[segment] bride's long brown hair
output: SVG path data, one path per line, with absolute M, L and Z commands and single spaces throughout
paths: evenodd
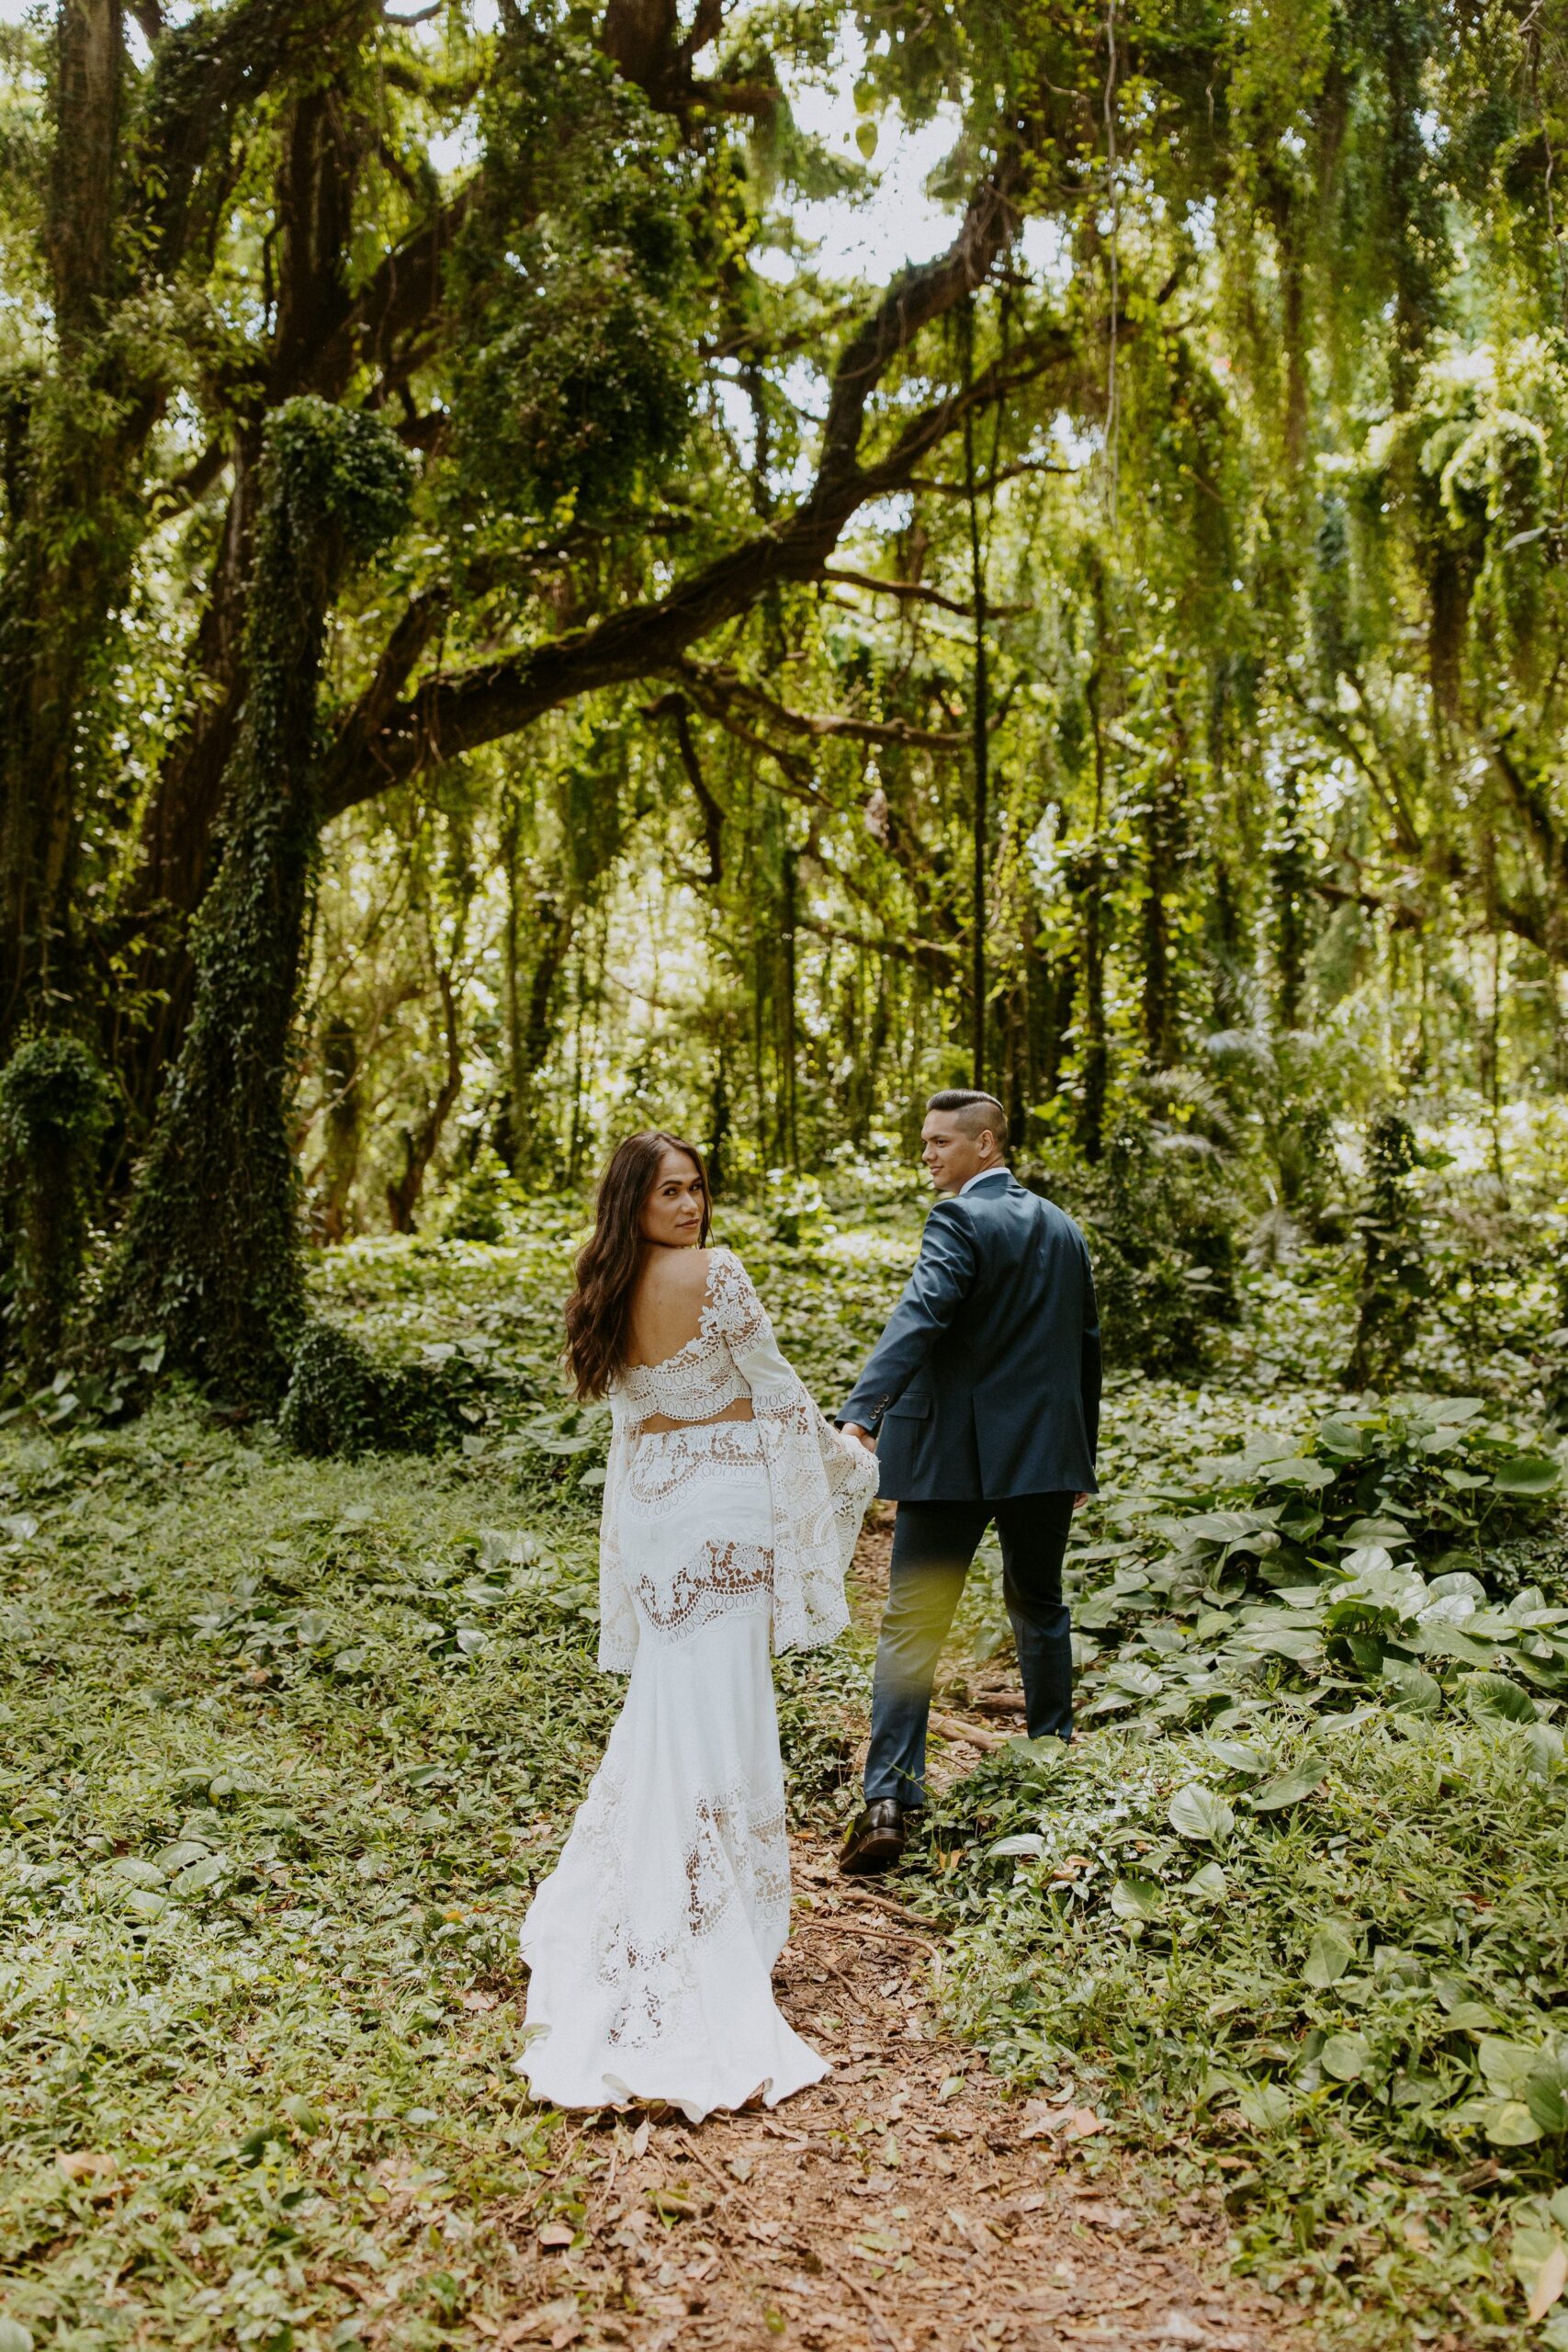
M 616 1146 L 597 1190 L 595 1228 L 575 1261 L 576 1288 L 565 1305 L 566 1364 L 579 1398 L 600 1398 L 626 1362 L 632 1298 L 642 1261 L 641 1214 L 657 1180 L 663 1154 L 671 1149 L 688 1157 L 700 1177 L 703 1194 L 703 1217 L 698 1247 L 707 1244 L 711 1227 L 711 1197 L 704 1158 L 694 1145 L 662 1130 L 633 1134 Z

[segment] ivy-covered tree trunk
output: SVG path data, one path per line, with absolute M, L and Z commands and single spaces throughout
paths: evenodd
M 55 1367 L 75 1307 L 88 1238 L 85 1176 L 108 1120 L 112 1097 L 108 1082 L 88 1048 L 73 1035 L 39 1032 L 26 1039 L 0 1075 L 0 1159 L 11 1241 L 8 1352 L 14 1352 L 29 1381 L 39 1382 Z
M 1400 1378 L 1405 1355 L 1416 1336 L 1423 1303 L 1429 1286 L 1413 1180 L 1421 1158 L 1413 1128 L 1396 1110 L 1384 1106 L 1370 1121 L 1367 1136 L 1367 1188 L 1364 1210 L 1357 1220 L 1365 1251 L 1355 1342 L 1342 1378 L 1348 1388 L 1386 1387 Z
M 160 1111 L 100 1309 L 105 1331 L 149 1329 L 164 1334 L 168 1358 L 234 1402 L 268 1404 L 279 1395 L 304 1313 L 296 1178 L 285 1120 L 292 1077 L 293 1028 L 319 829 L 317 702 L 328 612 L 345 566 L 386 541 L 407 510 L 409 460 L 378 420 L 307 396 L 277 410 L 268 425 L 247 636 L 245 710 L 227 781 L 220 865 L 194 928 L 196 982 L 192 1016 Z

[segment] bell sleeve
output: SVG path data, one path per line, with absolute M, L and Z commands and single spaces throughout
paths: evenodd
M 874 1456 L 828 1421 L 783 1353 L 761 1301 L 739 1259 L 726 1250 L 715 1252 L 710 1280 L 717 1326 L 750 1396 L 769 1476 L 773 1518 L 773 1646 L 775 1651 L 824 1645 L 835 1639 L 849 1623 L 843 1583 L 867 1506 L 876 1492 L 878 1473 Z
M 597 1664 L 604 1671 L 628 1674 L 633 1668 L 639 1634 L 621 1557 L 618 1531 L 621 1501 L 634 1443 L 620 1398 L 612 1396 L 612 1432 L 603 1493 L 599 1565 L 600 1626 Z

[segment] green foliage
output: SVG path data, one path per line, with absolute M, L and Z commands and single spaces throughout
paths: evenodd
M 1406 1396 L 1330 1407 L 1311 1422 L 1292 1393 L 1262 1399 L 1153 1385 L 1111 1396 L 1102 1502 L 1068 1555 L 1081 1736 L 1071 1747 L 1015 1741 L 933 1806 L 916 1884 L 956 1929 L 944 1976 L 953 2017 L 1005 2074 L 1095 2100 L 1131 2145 L 1165 2134 L 1224 2177 L 1244 2263 L 1271 2285 L 1332 2299 L 1352 2290 L 1372 2340 L 1393 2309 L 1501 2323 L 1517 2289 L 1485 2248 L 1568 2225 L 1548 2208 L 1564 2176 L 1554 2096 L 1567 1920 L 1555 1850 L 1567 1774 L 1568 1572 L 1560 1455 L 1483 1400 Z M 988 1588 L 966 1604 L 975 1651 L 986 1656 L 1008 1642 L 995 1561 Z M 1420 2233 L 1406 2233 L 1412 2206 L 1406 2167 L 1421 2167 Z
M 56 1032 L 34 1035 L 20 1045 L 0 1076 L 0 1148 L 22 1161 L 62 1151 L 76 1161 L 88 1156 L 101 1139 L 109 1117 L 108 1082 L 94 1054 L 80 1039 Z
M 461 1358 L 418 1365 L 384 1366 L 352 1334 L 322 1321 L 308 1324 L 295 1350 L 278 1419 L 278 1433 L 288 1448 L 305 1456 L 353 1458 L 368 1452 L 429 1453 L 460 1440 L 478 1415 L 475 1369 Z
M 592 1555 L 592 1513 L 569 1490 L 520 1484 L 515 1464 L 378 1459 L 372 1469 L 302 1461 L 240 1443 L 190 1408 L 160 1403 L 130 1430 L 0 1440 L 0 1584 L 4 1592 L 4 1979 L 8 2154 L 0 2223 L 6 2313 L 38 2337 L 66 2327 L 107 2344 L 328 2338 L 363 2309 L 344 2278 L 367 2278 L 454 2214 L 482 2216 L 544 2180 L 561 2151 L 553 2118 L 530 2107 L 517 2080 L 517 1921 L 592 1769 L 616 1694 L 592 1668 L 592 1624 L 576 1611 Z M 406 2326 L 418 2333 L 431 2274 L 449 2275 L 467 2310 L 502 2321 L 515 2308 L 502 2233 L 486 2228 L 413 2261 Z M 68 1678 L 43 1663 L 57 1643 L 73 1657 Z
M 247 639 L 249 682 L 244 718 L 230 769 L 220 866 L 195 929 L 196 996 L 190 1021 L 98 1313 L 108 1337 L 150 1326 L 168 1333 L 170 1360 L 238 1402 L 276 1403 L 304 1308 L 294 1164 L 285 1124 L 300 956 L 318 849 L 316 695 L 331 601 L 344 570 L 366 560 L 406 519 L 412 479 L 409 459 L 381 419 L 310 397 L 288 402 L 270 418 Z
M 0 1075 L 0 1159 L 6 1170 L 0 1204 L 0 1218 L 11 1227 L 6 1336 L 28 1377 L 37 1382 L 52 1364 L 65 1339 L 82 1278 L 87 1240 L 88 1182 L 94 1157 L 110 1121 L 113 1096 L 109 1081 L 89 1047 L 71 1035 L 45 1031 L 23 1039 Z
M 506 1238 L 511 1218 L 520 1205 L 519 1195 L 503 1161 L 491 1145 L 484 1145 L 441 1205 L 441 1233 L 446 1239 L 496 1243 Z
M 370 1420 L 364 1371 L 418 1340 L 425 1362 L 483 1368 L 465 1442 L 431 1459 L 315 1460 L 234 1434 L 167 1396 L 129 1430 L 0 1430 L 0 1662 L 11 1742 L 4 1901 L 17 1963 L 1 1984 L 14 2151 L 0 2253 L 20 2319 L 212 2344 L 242 2301 L 256 2329 L 338 2325 L 355 2277 L 408 2209 L 378 2190 L 445 2174 L 431 2209 L 480 2223 L 549 2159 L 550 2122 L 513 2096 L 516 1925 L 597 1759 L 618 1693 L 595 1674 L 595 1526 L 605 1417 L 570 1408 L 558 1387 L 559 1305 L 585 1209 L 547 1195 L 513 1216 L 505 1241 L 365 1241 L 322 1255 L 312 1379 L 330 1431 Z M 1313 1400 L 1271 1371 L 1248 1389 L 1112 1377 L 1100 1501 L 1069 1561 L 1085 1737 L 1000 1751 L 934 1804 L 902 1893 L 953 1924 L 940 1982 L 945 2015 L 1011 2077 L 1093 2102 L 1156 2188 L 1224 2180 L 1242 2262 L 1289 2294 L 1357 2299 L 1367 2341 L 1428 2312 L 1477 2344 L 1509 2329 L 1568 2217 L 1557 2207 L 1566 1937 L 1560 1862 L 1568 1601 L 1556 1457 L 1496 1405 L 1449 1398 Z M 863 1360 L 913 1255 L 920 1204 L 866 1171 L 758 1215 L 723 1205 L 721 1233 L 750 1262 L 791 1353 L 829 1404 Z M 796 1819 L 829 1832 L 850 1805 L 869 1664 L 864 1639 L 780 1665 L 781 1714 Z M 481 2316 L 509 2310 L 491 2230 L 446 2237 L 438 2262 Z M 80 2195 L 57 2165 L 60 2148 L 116 2154 L 123 2199 Z M 1285 1272 L 1240 1271 L 1240 1305 L 1279 1319 Z M 964 1631 L 990 1647 L 1000 1608 L 977 1575 Z M 70 1968 L 74 2017 L 62 2030 L 57 1981 Z M 1309 1269 L 1298 1314 L 1325 1313 Z
M 1416 1198 L 1411 1179 L 1422 1158 L 1410 1123 L 1397 1111 L 1384 1105 L 1374 1115 L 1368 1128 L 1366 1146 L 1366 1201 L 1357 1222 L 1362 1237 L 1364 1258 L 1356 1340 L 1345 1379 L 1352 1386 L 1382 1385 L 1398 1377 L 1406 1359 L 1428 1283 Z
M 1356 2300 L 1362 2326 L 1453 2317 L 1453 2301 L 1476 2322 L 1505 2317 L 1486 2234 L 1568 2224 L 1560 2071 L 1568 2016 L 1561 1996 L 1568 1924 L 1557 1857 L 1565 1779 L 1561 1737 L 1545 1748 L 1511 1723 L 1428 1723 L 1362 1709 L 1304 1726 L 1290 1710 L 1241 1701 L 1207 1736 L 1100 1733 L 1063 1756 L 1018 1742 L 952 1788 L 929 1812 L 917 1882 L 954 1928 L 943 1973 L 952 2012 L 1003 2074 L 1097 2099 L 1130 2145 L 1164 2132 L 1224 2167 L 1243 2265 L 1273 2285 Z M 1469 2227 L 1459 2174 L 1481 2180 L 1480 2229 Z
M 464 330 L 452 363 L 457 511 L 536 516 L 566 524 L 611 520 L 646 486 L 649 470 L 675 457 L 686 436 L 691 394 L 690 359 L 679 299 L 692 289 L 681 177 L 663 133 L 633 93 L 612 80 L 594 49 L 570 35 L 518 19 L 508 31 L 483 107 L 486 167 L 482 199 L 465 226 L 454 270 Z

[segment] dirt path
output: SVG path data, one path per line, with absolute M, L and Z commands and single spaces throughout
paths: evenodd
M 889 2352 L 1055 2352 L 1068 2346 L 1208 2347 L 1208 2352 L 1274 2352 L 1288 2337 L 1278 2311 L 1224 2279 L 1217 2211 L 1195 2202 L 1163 2217 L 1137 2201 L 1125 2167 L 1090 2169 L 1093 2116 L 1070 2105 L 1008 2098 L 970 2052 L 937 2035 L 928 2006 L 930 1945 L 924 1931 L 838 1879 L 823 1849 L 797 1850 L 797 1924 L 776 1982 L 786 2015 L 834 2059 L 834 2075 L 771 2113 L 714 2117 L 697 2130 L 676 2118 L 601 2118 L 564 2143 L 553 2195 L 513 2218 L 524 2309 L 496 2337 L 501 2346 L 618 2345 L 649 2352 L 689 2346 L 875 2346 Z
M 1303 2340 L 1275 2305 L 1225 2279 L 1218 2206 L 1192 2199 L 1172 2214 L 1141 2199 L 1129 2165 L 1103 2162 L 1097 2118 L 1071 2102 L 1010 2098 L 974 2052 L 939 2034 L 931 2012 L 930 1967 L 940 1940 L 930 1926 L 901 1912 L 892 1888 L 840 1879 L 832 1851 L 807 1839 L 795 1845 L 794 1930 L 774 1982 L 786 2016 L 834 2064 L 831 2077 L 770 2113 L 716 2116 L 695 2130 L 677 2115 L 603 2116 L 568 2132 L 546 2196 L 510 2216 L 521 2309 L 491 2339 L 501 2346 L 622 2346 L 642 2352 L 797 2345 L 814 2352 L 864 2346 L 880 2352 L 1065 2352 L 1066 2346 L 1207 2347 L 1207 2352 L 1272 2352 Z M 856 1557 L 855 1602 L 869 1616 L 886 1590 L 890 1511 L 874 1514 Z M 1007 1673 L 971 1669 L 943 1694 L 1011 1730 Z M 932 1777 L 951 1775 L 978 1756 L 953 1735 Z

